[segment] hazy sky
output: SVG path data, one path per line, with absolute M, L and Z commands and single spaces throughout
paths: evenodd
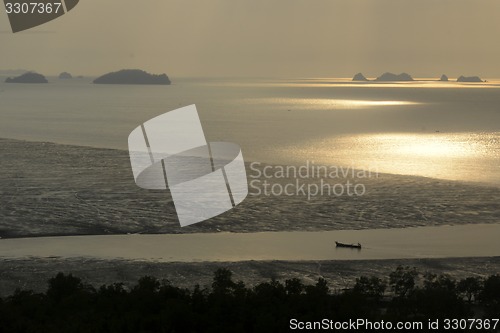
M 376 76 L 385 71 L 399 72 L 406 71 L 417 77 L 438 76 L 445 73 L 452 77 L 460 75 L 479 75 L 485 78 L 500 77 L 500 0 L 175 0 L 81 0 L 77 7 L 59 19 L 28 31 L 15 34 L 11 34 L 6 13 L 0 13 L 0 69 L 32 69 L 48 75 L 68 71 L 74 74 L 95 75 L 123 68 L 139 68 L 154 72 L 165 72 L 171 76 L 224 76 L 349 77 L 360 71 L 369 76 Z

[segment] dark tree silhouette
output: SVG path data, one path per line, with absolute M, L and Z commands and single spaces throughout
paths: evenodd
M 289 279 L 285 280 L 285 289 L 286 293 L 290 296 L 299 295 L 303 292 L 305 287 L 301 280 L 297 278 L 292 278 L 294 279 Z
M 158 291 L 160 287 L 160 281 L 154 277 L 149 276 L 145 276 L 141 278 L 140 278 L 136 287 L 134 287 L 133 291 L 148 293 L 154 293 Z
M 496 274 L 491 276 L 485 280 L 483 289 L 480 293 L 481 302 L 482 301 L 486 308 L 486 315 L 491 317 L 492 316 L 497 316 L 500 312 L 500 275 Z
M 459 282 L 457 286 L 457 290 L 464 296 L 466 297 L 469 303 L 472 303 L 472 299 L 477 300 L 479 294 L 482 289 L 483 282 L 481 278 L 475 277 L 468 277 L 464 279 L 463 279 Z
M 226 294 L 230 293 L 235 286 L 235 284 L 232 280 L 232 272 L 229 270 L 225 268 L 220 268 L 215 271 L 212 286 L 214 293 L 222 294 Z
M 71 275 L 73 274 L 65 275 L 63 273 L 59 273 L 53 278 L 49 279 L 48 284 L 47 297 L 52 300 L 59 302 L 61 299 L 69 297 L 78 293 L 84 290 L 84 286 L 80 278 L 74 277 Z
M 384 296 L 386 285 L 384 280 L 377 277 L 360 276 L 351 289 L 333 294 L 328 287 L 327 281 L 321 278 L 313 285 L 305 285 L 302 280 L 294 278 L 282 282 L 275 280 L 260 283 L 250 289 L 242 282 L 234 282 L 232 272 L 224 267 L 215 271 L 211 289 L 197 285 L 191 290 L 175 287 L 168 281 L 149 276 L 141 277 L 135 286 L 128 287 L 120 282 L 102 286 L 96 290 L 77 277 L 60 273 L 48 281 L 47 293 L 36 293 L 24 290 L 16 290 L 13 295 L 0 300 L 0 332 L 58 332 L 104 332 L 109 333 L 126 332 L 287 332 L 291 317 L 303 321 L 317 321 L 323 318 L 330 318 L 340 321 L 361 318 L 372 320 L 398 321 L 417 320 L 424 321 L 437 318 L 473 318 L 483 314 L 494 319 L 500 312 L 500 275 L 493 275 L 486 279 L 483 285 L 478 278 L 467 278 L 458 283 L 448 275 L 425 274 L 422 281 L 417 281 L 419 274 L 415 268 L 399 267 L 389 276 L 391 289 L 395 292 Z M 474 307 L 465 300 L 464 295 L 469 301 L 474 297 Z M 472 309 L 479 309 L 478 314 L 473 314 Z
M 405 297 L 408 293 L 414 289 L 415 285 L 415 281 L 418 276 L 418 273 L 415 267 L 411 268 L 407 266 L 406 267 L 398 266 L 396 270 L 390 274 L 390 283 L 391 287 L 395 294 L 401 297 Z
M 373 298 L 377 300 L 380 300 L 384 293 L 386 288 L 386 283 L 382 279 L 375 277 L 370 277 L 362 276 L 356 279 L 356 283 L 354 287 L 353 286 L 353 291 L 361 294 L 365 296 Z

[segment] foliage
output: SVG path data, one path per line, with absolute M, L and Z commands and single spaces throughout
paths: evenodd
M 486 314 L 498 314 L 500 302 L 500 275 L 494 275 L 484 280 L 472 277 L 457 282 L 448 275 L 420 274 L 415 268 L 399 267 L 388 276 L 392 293 L 386 294 L 387 285 L 383 278 L 360 276 L 352 288 L 339 293 L 332 293 L 325 279 L 319 278 L 316 284 L 306 285 L 299 279 L 293 278 L 281 282 L 274 279 L 248 288 L 242 281 L 234 281 L 232 272 L 224 267 L 215 271 L 211 289 L 196 286 L 191 290 L 175 287 L 168 281 L 149 276 L 142 277 L 135 286 L 128 288 L 122 283 L 101 286 L 97 290 L 70 274 L 59 273 L 48 281 L 47 293 L 36 293 L 25 290 L 16 290 L 13 295 L 0 300 L 0 332 L 259 332 L 279 332 L 288 331 L 290 319 L 295 318 L 300 321 L 318 321 L 328 317 L 337 321 L 361 318 L 386 321 L 423 320 L 438 318 L 473 318 L 472 304 Z
M 414 289 L 415 285 L 415 281 L 418 275 L 418 273 L 415 267 L 411 268 L 407 266 L 406 267 L 398 266 L 396 270 L 390 274 L 390 283 L 391 287 L 395 294 L 401 297 L 404 297 Z

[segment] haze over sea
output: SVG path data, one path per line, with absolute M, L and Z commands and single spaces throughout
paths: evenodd
M 6 142 L 3 152 L 13 154 L 4 161 L 5 208 L 3 212 L 3 231 L 5 235 L 80 235 L 118 233 L 97 249 L 92 243 L 110 236 L 84 236 L 76 248 L 78 238 L 62 237 L 55 250 L 44 255 L 70 257 L 75 252 L 77 256 L 109 257 L 113 246 L 120 249 L 115 256 L 134 259 L 133 252 L 124 249 L 130 246 L 133 235 L 123 235 L 131 230 L 132 233 L 156 229 L 157 233 L 191 233 L 193 235 L 142 236 L 137 239 L 138 248 L 156 241 L 158 244 L 183 244 L 187 246 L 150 247 L 138 257 L 145 259 L 161 257 L 168 261 L 202 260 L 241 260 L 248 258 L 267 260 L 295 258 L 307 260 L 328 259 L 361 259 L 354 253 L 331 253 L 331 241 L 338 236 L 367 245 L 365 258 L 489 256 L 499 253 L 496 238 L 491 236 L 498 232 L 498 188 L 500 186 L 500 83 L 460 84 L 455 82 L 354 83 L 347 79 L 174 79 L 171 86 L 93 85 L 90 79 L 59 80 L 49 77 L 50 84 L 30 85 L 0 83 L 0 137 L 126 150 L 128 134 L 142 122 L 179 107 L 196 104 L 208 141 L 226 141 L 240 144 L 246 162 L 255 161 L 275 165 L 306 165 L 307 163 L 378 171 L 397 175 L 423 176 L 438 180 L 393 176 L 367 180 L 371 193 L 359 198 L 340 197 L 334 200 L 328 196 L 309 201 L 300 197 L 250 197 L 235 210 L 182 231 L 175 220 L 175 211 L 165 212 L 163 194 L 141 193 L 131 197 L 132 175 L 127 176 L 126 153 Z M 54 249 L 52 238 L 2 241 L 4 257 L 44 256 L 42 249 Z M 39 154 L 34 165 L 26 166 L 20 177 L 11 165 L 19 164 L 20 169 L 31 154 Z M 92 170 L 100 157 L 121 156 L 115 163 L 104 162 Z M 307 250 L 299 256 L 293 250 L 299 237 Z M 224 237 L 224 244 L 241 244 L 241 246 L 221 247 L 219 237 Z M 473 242 L 464 246 L 464 240 L 474 233 Z M 184 249 L 195 244 L 194 253 L 186 254 Z M 244 232 L 219 236 L 220 231 Z M 27 149 L 17 154 L 9 147 Z M 424 228 L 394 229 L 417 225 Z M 461 185 L 459 183 L 477 182 L 479 185 Z M 154 205 L 142 211 L 143 204 Z M 458 182 L 440 182 L 439 178 Z M 233 257 L 220 254 L 234 252 Z M 78 161 L 79 152 L 86 154 Z M 404 244 L 392 241 L 402 239 Z
M 352 167 L 362 169 L 375 169 L 381 172 L 500 185 L 500 85 L 495 81 L 482 84 L 466 84 L 424 81 L 404 83 L 355 83 L 340 79 L 174 79 L 171 86 L 92 85 L 89 79 L 60 80 L 49 77 L 50 84 L 41 85 L 11 84 L 0 83 L 0 137 L 98 147 L 127 149 L 127 137 L 131 130 L 141 123 L 155 116 L 182 106 L 196 104 L 208 141 L 223 141 L 236 142 L 241 146 L 246 161 L 256 161 L 273 164 L 299 164 L 311 163 Z

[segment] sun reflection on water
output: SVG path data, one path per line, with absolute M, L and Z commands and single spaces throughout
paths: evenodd
M 334 137 L 309 143 L 300 147 L 292 147 L 284 153 L 291 154 L 306 160 L 313 160 L 319 163 L 330 165 L 343 165 L 366 170 L 377 170 L 384 173 L 421 176 L 444 179 L 479 182 L 500 185 L 500 132 L 492 133 L 442 133 L 410 134 L 402 133 L 347 135 Z
M 261 99 L 248 100 L 249 103 L 268 103 L 274 106 L 281 106 L 282 108 L 300 109 L 304 110 L 307 109 L 318 109 L 322 110 L 329 109 L 360 109 L 380 106 L 398 106 L 417 105 L 421 103 L 411 101 L 391 100 L 369 100 L 347 99 L 319 98 L 265 98 Z
M 456 158 L 460 157 L 464 158 L 476 156 L 481 153 L 480 145 L 476 142 L 470 140 L 465 141 L 454 136 L 437 134 L 431 135 L 392 134 L 385 134 L 381 135 L 375 135 L 362 137 L 361 140 L 369 140 L 374 146 L 381 147 L 386 147 L 391 150 L 389 154 L 416 158 L 420 157 L 445 158 Z

